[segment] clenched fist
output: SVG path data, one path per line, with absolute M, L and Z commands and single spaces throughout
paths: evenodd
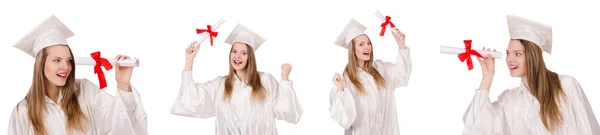
M 343 91 L 345 87 L 344 84 L 344 82 L 340 75 L 341 74 L 335 73 L 332 80 L 334 82 L 338 89 L 338 91 Z

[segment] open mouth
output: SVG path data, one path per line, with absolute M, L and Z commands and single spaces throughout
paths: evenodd
M 240 60 L 234 60 L 234 64 L 237 65 L 241 65 L 242 63 L 242 61 Z
M 58 77 L 62 79 L 64 79 L 68 76 L 67 75 L 66 73 L 61 73 L 57 74 Z
M 509 66 L 510 71 L 513 71 L 519 68 L 519 66 L 514 65 L 510 65 L 512 66 Z
M 368 56 L 370 55 L 370 52 L 364 52 L 363 55 Z

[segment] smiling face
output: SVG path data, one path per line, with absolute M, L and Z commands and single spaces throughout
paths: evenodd
M 247 44 L 237 42 L 233 44 L 230 54 L 230 63 L 235 70 L 245 70 L 248 64 L 248 57 L 249 51 L 251 51 Z
M 55 85 L 58 86 L 63 86 L 67 83 L 67 79 L 71 74 L 73 63 L 71 53 L 69 47 L 65 45 L 55 45 L 45 48 L 44 50 L 47 54 L 44 65 L 44 75 L 50 83 Z
M 354 53 L 357 59 L 357 62 L 362 62 L 370 60 L 372 55 L 372 45 L 370 39 L 365 35 L 361 35 L 356 37 L 352 40 L 354 48 Z
M 527 69 L 526 63 L 525 50 L 522 43 L 518 40 L 510 40 L 507 51 L 507 54 L 506 63 L 509 69 L 511 77 L 525 77 Z

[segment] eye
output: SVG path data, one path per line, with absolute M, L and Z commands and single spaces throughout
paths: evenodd
M 521 56 L 523 54 L 519 53 L 516 53 L 516 56 Z
M 55 60 L 51 60 L 56 63 L 60 62 L 60 60 L 58 59 L 53 59 Z
M 234 53 L 236 53 L 236 51 L 234 50 L 231 51 Z
M 245 55 L 248 53 L 246 52 L 242 53 Z

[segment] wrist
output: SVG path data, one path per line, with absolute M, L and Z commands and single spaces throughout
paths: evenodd
M 131 92 L 130 83 L 119 83 L 117 86 L 119 90 L 126 92 Z

